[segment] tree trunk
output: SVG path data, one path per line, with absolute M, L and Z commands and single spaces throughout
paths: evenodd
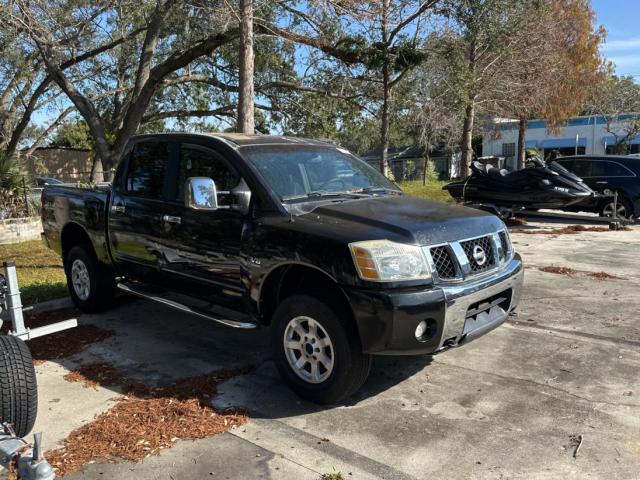
M 465 114 L 463 126 L 463 131 L 461 145 L 461 155 L 460 166 L 458 174 L 461 177 L 469 176 L 471 172 L 470 168 L 472 160 L 472 137 L 474 124 L 475 108 L 474 102 L 472 99 L 465 110 Z
M 388 56 L 385 56 L 384 63 L 382 68 L 383 84 L 383 96 L 381 126 L 381 145 L 380 172 L 388 178 L 389 174 L 388 153 L 390 140 L 390 111 L 391 91 L 392 87 L 391 80 L 391 76 Z M 390 4 L 390 0 L 382 0 L 381 25 L 381 31 L 382 43 L 386 44 L 389 38 L 388 27 L 389 29 L 388 18 L 388 12 Z
M 518 170 L 525 168 L 526 155 L 525 140 L 525 135 L 527 128 L 528 124 L 528 120 L 525 118 L 520 118 L 519 121 L 518 139 L 517 168 Z
M 239 50 L 239 87 L 237 131 L 241 133 L 250 134 L 254 134 L 255 129 L 254 108 L 254 61 L 253 38 L 253 0 L 240 0 L 240 27 Z
M 391 89 L 389 85 L 389 69 L 386 63 L 383 67 L 383 98 L 381 122 L 381 147 L 380 170 L 385 176 L 389 176 L 388 152 L 390 143 L 390 101 Z
M 427 180 L 427 174 L 429 166 L 430 157 L 429 153 L 429 149 L 427 147 L 424 160 L 423 169 L 423 186 L 426 186 Z

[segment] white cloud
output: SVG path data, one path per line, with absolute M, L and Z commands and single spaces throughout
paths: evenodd
M 628 55 L 624 55 L 608 56 L 608 60 L 612 61 L 618 69 L 622 69 L 627 70 L 637 67 L 637 71 L 640 71 L 640 54 L 632 54 Z
M 601 50 L 610 52 L 613 51 L 622 51 L 636 49 L 640 48 L 640 38 L 630 38 L 626 39 L 610 40 L 604 43 Z

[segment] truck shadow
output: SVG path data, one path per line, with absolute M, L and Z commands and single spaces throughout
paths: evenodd
M 250 416 L 270 418 L 288 417 L 356 404 L 379 395 L 421 371 L 431 363 L 430 356 L 375 357 L 370 377 L 360 391 L 339 405 L 322 406 L 301 400 L 288 388 L 280 377 L 271 358 L 268 328 L 251 331 L 240 331 L 224 327 L 142 300 L 124 301 L 107 313 L 79 316 L 79 331 L 62 332 L 45 338 L 53 345 L 74 343 L 74 335 L 85 335 L 79 342 L 84 343 L 82 352 L 59 359 L 48 350 L 49 356 L 43 359 L 34 347 L 34 357 L 40 362 L 44 360 L 56 362 L 69 371 L 77 371 L 81 366 L 105 364 L 114 366 L 120 376 L 114 381 L 114 374 L 105 374 L 102 368 L 82 369 L 82 375 L 88 382 L 120 392 L 123 381 L 138 382 L 151 386 L 172 384 L 182 379 L 210 374 L 215 371 L 231 371 L 239 369 L 241 373 L 220 385 L 216 406 L 222 408 L 241 408 L 247 410 Z M 93 333 L 97 340 L 91 343 Z M 250 373 L 241 370 L 250 367 Z M 87 328 L 94 332 L 86 335 Z

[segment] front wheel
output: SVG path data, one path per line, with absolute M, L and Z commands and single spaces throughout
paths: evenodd
M 272 346 L 275 363 L 282 376 L 290 387 L 300 396 L 316 403 L 325 404 L 335 403 L 353 394 L 362 386 L 369 374 L 371 366 L 371 356 L 363 353 L 355 328 L 345 313 L 341 311 L 336 312 L 324 301 L 309 295 L 297 295 L 286 298 L 279 306 L 273 316 L 272 331 Z

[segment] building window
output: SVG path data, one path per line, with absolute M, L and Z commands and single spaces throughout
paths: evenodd
M 515 156 L 516 144 L 514 143 L 503 143 L 502 146 L 502 156 L 505 157 L 513 157 Z

